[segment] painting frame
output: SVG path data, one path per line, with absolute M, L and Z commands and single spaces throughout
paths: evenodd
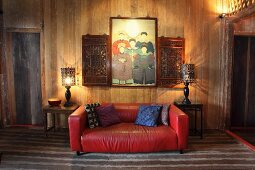
M 110 46 L 111 76 L 111 86 L 142 87 L 157 87 L 157 71 L 158 49 L 158 44 L 157 40 L 158 34 L 158 23 L 157 18 L 139 17 L 140 18 L 120 17 L 110 17 Z

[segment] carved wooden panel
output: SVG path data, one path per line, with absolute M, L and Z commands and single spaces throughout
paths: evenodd
M 181 73 L 180 75 L 181 66 L 183 63 L 185 44 L 185 42 L 183 38 L 175 38 L 163 37 L 159 37 L 158 40 L 158 48 L 159 52 L 158 59 L 158 86 L 165 87 L 172 87 L 180 83 L 181 83 Z
M 87 86 L 96 85 L 102 86 L 109 85 L 110 85 L 110 73 L 109 44 L 109 36 L 107 35 L 83 35 L 82 38 L 82 69 L 83 85 Z
M 229 5 L 230 14 L 235 14 L 255 4 L 255 0 L 230 0 Z

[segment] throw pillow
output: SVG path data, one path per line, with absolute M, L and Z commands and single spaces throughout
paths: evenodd
M 163 104 L 162 109 L 160 116 L 160 120 L 162 124 L 168 126 L 169 125 L 168 121 L 169 123 L 169 113 L 168 115 L 169 111 L 169 105 L 164 105 Z
M 94 128 L 99 126 L 98 116 L 97 115 L 95 111 L 95 108 L 101 105 L 99 103 L 95 103 L 93 104 L 87 104 L 85 105 L 85 109 L 87 113 L 87 120 L 89 128 Z
M 165 104 L 161 105 L 162 104 L 151 104 L 151 106 L 161 106 L 161 109 L 158 121 L 160 125 L 161 124 L 168 126 L 169 125 L 168 121 L 169 123 L 168 119 L 169 121 L 169 113 L 168 115 L 169 109 L 169 105 Z
M 139 108 L 139 113 L 138 111 L 137 117 L 135 123 L 137 125 L 149 126 L 152 127 L 157 126 L 157 121 L 160 113 L 161 107 L 162 106 L 155 106 L 141 105 Z
M 117 112 L 116 111 L 113 105 L 111 103 L 110 105 L 102 106 L 96 108 L 96 112 L 98 116 L 100 124 L 102 125 L 100 126 L 106 127 L 111 125 L 116 124 L 121 122 Z

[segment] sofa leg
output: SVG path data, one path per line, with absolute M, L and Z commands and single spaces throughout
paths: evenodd
M 76 152 L 77 156 L 80 156 L 82 154 L 78 151 Z
M 183 150 L 180 150 L 180 154 L 183 154 Z

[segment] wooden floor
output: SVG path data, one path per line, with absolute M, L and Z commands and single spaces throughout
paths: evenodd
M 151 170 L 160 169 L 172 169 L 176 170 L 183 169 L 193 170 L 198 169 L 255 169 L 255 153 L 237 142 L 237 141 L 225 134 L 217 131 L 207 132 L 204 139 L 202 140 L 197 136 L 189 137 L 189 149 L 183 155 L 178 152 L 141 153 L 133 154 L 114 154 L 88 153 L 81 156 L 76 156 L 75 153 L 70 151 L 69 146 L 68 132 L 60 132 L 52 133 L 46 138 L 42 130 L 38 129 L 7 128 L 9 129 L 0 129 L 0 146 L 1 158 L 0 169 L 58 169 L 62 170 L 69 169 L 75 170 L 82 169 L 90 170 L 91 169 L 108 169 L 127 169 L 131 170 L 136 169 L 147 169 Z

